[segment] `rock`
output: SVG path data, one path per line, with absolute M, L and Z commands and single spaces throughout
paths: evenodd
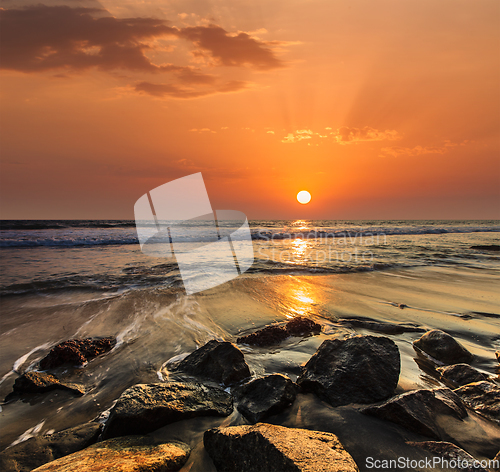
M 294 383 L 286 376 L 279 374 L 273 374 L 267 376 L 255 379 L 244 386 L 241 392 L 241 399 L 237 408 L 248 420 L 254 423 L 258 422 L 267 417 L 280 412 L 293 403 L 296 397 L 296 389 Z
M 266 327 L 248 335 L 237 338 L 237 343 L 247 344 L 261 346 L 268 346 L 278 344 L 290 336 L 303 336 L 313 334 L 317 334 L 321 332 L 321 325 L 305 317 L 296 317 L 283 325 L 274 325 Z
M 479 250 L 496 251 L 500 251 L 500 245 L 476 245 L 469 247 L 472 249 Z
M 454 391 L 460 398 L 476 412 L 486 417 L 495 421 L 500 422 L 500 387 L 490 382 L 485 381 L 481 381 L 468 384 L 459 388 Z
M 419 350 L 424 352 L 433 358 L 445 364 L 470 363 L 474 356 L 451 336 L 440 330 L 434 329 L 426 333 L 420 338 L 412 343 L 418 352 Z
M 48 435 L 34 437 L 13 446 L 0 453 L 0 470 L 7 472 L 28 472 L 46 463 L 80 450 L 87 447 L 96 442 L 101 429 L 101 424 L 93 422 L 91 422 Z
M 126 436 L 97 443 L 85 449 L 46 464 L 36 469 L 36 472 L 48 472 L 52 471 L 63 472 L 83 472 L 110 471 L 117 472 L 176 471 L 180 469 L 188 459 L 190 452 L 190 446 L 181 442 L 157 443 L 152 438 L 141 436 Z
M 83 395 L 85 392 L 85 386 L 78 384 L 61 382 L 53 375 L 43 372 L 32 371 L 25 373 L 16 379 L 13 386 L 13 391 L 6 397 L 5 401 L 9 401 L 20 397 L 24 394 L 37 393 L 43 393 L 58 389 L 63 390 L 67 390 L 77 395 Z
M 416 326 L 397 324 L 386 322 L 381 322 L 363 318 L 349 318 L 347 319 L 339 319 L 336 323 L 347 325 L 352 327 L 356 327 L 382 333 L 389 334 L 401 334 L 407 332 L 425 332 L 425 329 Z
M 304 392 L 313 392 L 333 406 L 339 406 L 351 403 L 370 403 L 386 399 L 392 395 L 398 383 L 400 368 L 400 358 L 399 349 L 393 341 L 386 337 L 366 336 L 356 336 L 344 340 L 336 339 L 324 341 L 315 353 L 305 365 L 297 382 Z
M 296 317 L 286 323 L 285 328 L 289 336 L 302 336 L 312 334 L 317 334 L 321 332 L 321 325 L 307 318 L 303 317 Z
M 441 435 L 440 429 L 436 421 L 437 415 L 450 415 L 459 419 L 463 419 L 468 416 L 467 410 L 460 399 L 454 392 L 447 388 L 439 388 L 430 390 L 422 389 L 403 393 L 377 406 L 371 406 L 362 410 L 362 413 L 384 419 L 400 425 L 411 431 L 434 439 L 441 440 Z
M 359 471 L 354 461 L 335 435 L 329 433 L 292 428 L 262 423 L 254 425 L 235 426 L 223 428 L 217 428 L 206 431 L 204 435 L 204 446 L 219 472 L 333 472 L 337 471 L 350 472 Z
M 274 325 L 276 326 L 268 326 L 248 335 L 237 338 L 237 344 L 245 344 L 261 346 L 267 346 L 274 345 L 278 344 L 283 341 L 289 336 L 284 326 Z
M 250 371 L 242 353 L 234 344 L 227 342 L 220 342 L 216 340 L 211 340 L 206 344 L 190 354 L 180 362 L 169 367 L 169 369 L 183 372 L 208 379 L 227 385 L 238 382 L 251 376 Z
M 111 411 L 103 432 L 103 437 L 108 438 L 133 434 L 146 434 L 176 421 L 201 416 L 228 416 L 233 410 L 233 400 L 230 394 L 219 388 L 192 383 L 168 382 L 166 383 L 144 384 L 138 384 L 126 390 L 119 398 Z
M 477 382 L 487 380 L 489 377 L 485 374 L 480 372 L 474 368 L 467 364 L 462 363 L 444 367 L 437 368 L 436 370 L 440 373 L 441 379 L 450 384 L 454 388 L 462 386 L 473 382 Z
M 500 363 L 500 350 L 497 350 L 495 353 L 496 357 L 498 362 Z
M 490 469 L 491 472 L 500 472 L 500 450 L 496 455 L 493 460 L 494 462 L 493 468 Z
M 457 446 L 451 443 L 442 441 L 425 441 L 423 442 L 408 442 L 407 444 L 418 447 L 422 449 L 431 452 L 433 455 L 446 460 L 449 464 L 452 460 L 455 464 L 459 461 L 463 464 L 465 463 L 471 465 L 468 467 L 459 467 L 460 470 L 464 472 L 489 472 L 480 466 L 478 461 L 476 468 L 475 465 L 476 459 L 464 450 Z M 439 466 L 441 465 L 441 461 L 435 463 Z
M 68 364 L 75 366 L 81 366 L 90 360 L 111 350 L 116 344 L 116 339 L 112 337 L 106 337 L 104 338 L 97 338 L 75 339 L 66 341 L 59 344 L 52 348 L 48 355 L 41 360 L 39 365 L 42 370 L 53 369 Z

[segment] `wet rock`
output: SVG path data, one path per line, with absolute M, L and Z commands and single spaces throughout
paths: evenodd
M 102 425 L 98 423 L 91 422 L 48 435 L 34 437 L 15 445 L 0 453 L 0 470 L 7 472 L 28 472 L 46 463 L 75 452 L 85 448 L 96 442 Z
M 286 323 L 285 328 L 289 336 L 303 336 L 311 334 L 319 334 L 321 331 L 321 325 L 307 318 L 303 317 L 296 317 Z
M 400 358 L 399 349 L 393 341 L 386 337 L 366 336 L 356 336 L 344 340 L 336 339 L 324 341 L 315 353 L 305 365 L 297 382 L 304 392 L 313 392 L 333 406 L 339 406 L 351 403 L 370 403 L 386 399 L 392 395 L 398 383 L 400 368 Z
M 426 333 L 420 338 L 412 343 L 418 352 L 419 350 L 424 352 L 433 358 L 445 364 L 449 364 L 468 363 L 472 361 L 473 355 L 453 338 L 453 337 L 441 330 L 434 329 Z
M 407 332 L 425 332 L 425 329 L 416 326 L 383 322 L 362 318 L 349 318 L 345 319 L 339 319 L 337 323 L 350 326 L 387 334 L 401 334 Z
M 500 245 L 476 245 L 469 247 L 472 249 L 479 250 L 496 251 L 500 251 Z
M 432 453 L 437 459 L 441 458 L 448 461 L 450 463 L 452 460 L 456 464 L 459 460 L 461 464 L 467 464 L 471 466 L 467 467 L 460 467 L 460 470 L 464 472 L 488 472 L 487 470 L 481 467 L 474 457 L 459 447 L 451 443 L 442 441 L 426 441 L 422 442 L 408 442 L 409 445 L 415 446 Z M 439 467 L 443 463 L 440 461 L 436 461 L 436 465 Z
M 180 362 L 169 366 L 169 370 L 181 371 L 191 375 L 202 377 L 208 379 L 227 385 L 238 382 L 251 376 L 250 371 L 242 353 L 234 344 L 227 342 L 220 342 L 216 340 L 211 340 L 206 344 L 193 352 Z
M 313 334 L 317 334 L 321 332 L 321 325 L 305 317 L 296 317 L 283 325 L 276 325 L 268 326 L 248 335 L 237 338 L 237 343 L 250 344 L 250 345 L 265 346 L 276 345 L 283 341 L 290 336 L 303 336 Z
M 103 338 L 97 338 L 75 339 L 66 341 L 59 344 L 52 348 L 48 355 L 41 360 L 39 365 L 42 370 L 53 369 L 64 365 L 81 366 L 92 359 L 111 350 L 116 344 L 116 339 L 112 337 L 107 337 Z
M 240 394 L 240 400 L 237 409 L 250 421 L 254 423 L 258 422 L 271 415 L 276 414 L 282 411 L 293 403 L 296 397 L 296 389 L 294 383 L 286 376 L 279 374 L 273 374 L 264 377 L 258 378 L 250 382 L 243 387 Z
M 430 390 L 423 389 L 407 392 L 392 398 L 381 405 L 368 407 L 362 410 L 362 413 L 393 422 L 402 426 L 411 431 L 437 440 L 441 440 L 441 432 L 437 422 L 438 415 L 450 415 L 459 419 L 463 419 L 468 416 L 467 410 L 461 400 L 454 392 L 447 388 L 439 388 Z
M 467 384 L 453 391 L 476 412 L 488 418 L 500 423 L 500 387 L 490 382 L 484 381 Z
M 190 452 L 190 446 L 181 442 L 157 443 L 152 438 L 141 436 L 127 436 L 97 443 L 85 449 L 54 461 L 37 468 L 35 472 L 48 472 L 52 471 L 63 472 L 84 472 L 107 471 L 125 472 L 166 471 L 178 471 L 188 459 Z
M 82 395 L 86 392 L 84 386 L 80 384 L 62 382 L 53 375 L 43 372 L 31 371 L 33 372 L 27 372 L 16 379 L 13 387 L 13 391 L 6 397 L 5 401 L 10 401 L 19 398 L 24 394 L 43 393 L 57 389 L 69 391 L 77 395 Z
M 192 383 L 168 382 L 167 383 L 145 384 L 139 384 L 132 387 L 123 392 L 112 409 L 103 432 L 103 437 L 108 438 L 133 434 L 146 434 L 176 421 L 201 416 L 228 416 L 233 410 L 233 400 L 230 394 L 219 388 Z
M 467 364 L 462 363 L 444 367 L 441 367 L 436 369 L 440 374 L 442 380 L 449 384 L 453 389 L 473 382 L 477 382 L 487 380 L 489 377 L 485 374 L 480 372 L 474 368 Z
M 498 349 L 495 353 L 496 357 L 498 362 L 500 363 L 500 352 Z
M 218 472 L 321 472 L 330 471 L 356 472 L 358 468 L 350 455 L 344 448 L 336 436 L 330 433 L 283 427 L 270 424 L 259 423 L 255 425 L 236 426 L 212 429 L 204 433 L 204 446 L 214 463 Z

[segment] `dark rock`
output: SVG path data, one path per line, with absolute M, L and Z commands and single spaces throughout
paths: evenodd
M 20 397 L 24 394 L 43 393 L 57 389 L 66 390 L 78 395 L 82 395 L 85 393 L 85 389 L 83 385 L 78 384 L 61 382 L 53 375 L 43 372 L 32 371 L 25 373 L 16 379 L 13 388 L 13 392 L 6 397 L 5 401 L 9 401 Z
M 278 344 L 290 336 L 303 336 L 313 334 L 317 334 L 321 332 L 321 325 L 305 317 L 296 317 L 283 325 L 276 325 L 268 326 L 248 335 L 237 338 L 237 343 L 247 344 L 261 346 L 268 346 Z
M 103 432 L 103 437 L 108 438 L 133 434 L 146 434 L 166 425 L 177 421 L 200 416 L 228 416 L 233 410 L 233 400 L 230 394 L 219 388 L 192 383 L 168 382 L 167 383 L 145 384 L 139 384 L 132 387 L 123 392 L 112 409 Z
M 270 424 L 259 423 L 255 425 L 236 426 L 212 429 L 205 432 L 204 437 L 204 446 L 219 472 L 337 472 L 358 472 L 359 470 L 351 456 L 344 448 L 336 436 L 330 433 L 283 427 Z
M 425 329 L 415 326 L 376 321 L 367 319 L 359 318 L 349 318 L 347 319 L 339 319 L 337 323 L 359 328 L 366 329 L 377 332 L 388 334 L 401 334 L 407 332 L 425 332 Z
M 390 399 L 381 405 L 368 407 L 362 410 L 362 413 L 384 419 L 400 425 L 411 431 L 437 440 L 441 440 L 441 431 L 436 421 L 438 415 L 450 415 L 459 419 L 463 419 L 468 416 L 467 410 L 460 399 L 454 392 L 447 388 L 440 388 L 429 390 L 424 389 L 407 392 Z
M 269 416 L 280 412 L 293 403 L 296 397 L 296 389 L 294 383 L 286 376 L 279 374 L 274 374 L 255 379 L 244 386 L 241 392 L 240 401 L 237 408 L 249 421 L 256 423 Z
M 495 353 L 496 357 L 498 362 L 500 363 L 500 352 L 498 349 Z
M 182 468 L 190 455 L 190 447 L 186 444 L 176 441 L 165 443 L 159 443 L 148 437 L 140 436 L 126 436 L 97 443 L 85 449 L 44 465 L 36 469 L 37 472 L 75 472 L 115 471 L 130 472 L 161 471 L 176 471 Z
M 333 406 L 339 406 L 351 403 L 370 403 L 386 399 L 392 395 L 398 383 L 400 368 L 400 356 L 398 346 L 390 339 L 385 337 L 367 336 L 356 336 L 345 340 L 336 339 L 324 341 L 315 353 L 305 365 L 297 382 L 304 392 L 313 392 Z
M 66 341 L 59 344 L 52 348 L 48 355 L 41 360 L 39 365 L 42 370 L 57 368 L 63 365 L 81 366 L 90 360 L 111 350 L 116 344 L 116 339 L 112 337 L 107 337 L 103 338 L 97 338 L 75 339 Z
M 456 464 L 459 460 L 463 464 L 469 464 L 469 467 L 460 467 L 460 470 L 464 472 L 489 472 L 477 463 L 478 467 L 474 467 L 476 459 L 464 450 L 451 443 L 442 441 L 425 441 L 423 442 L 408 442 L 409 445 L 415 446 L 432 453 L 432 454 L 450 462 L 452 461 Z M 437 462 L 438 467 L 442 462 Z
M 469 248 L 473 249 L 478 250 L 497 251 L 500 251 L 500 245 L 474 245 Z
M 284 340 L 289 336 L 284 326 L 274 325 L 276 326 L 268 326 L 248 335 L 237 338 L 237 344 L 245 344 L 261 346 L 269 346 L 273 345 L 278 344 Z
M 440 330 L 434 329 L 426 333 L 420 338 L 412 343 L 418 352 L 419 350 L 424 352 L 433 358 L 445 364 L 470 363 L 474 356 L 451 336 Z
M 75 452 L 85 448 L 96 442 L 102 426 L 98 423 L 91 422 L 48 435 L 34 437 L 15 445 L 0 453 L 0 470 L 7 472 L 28 472 L 46 463 Z
M 492 472 L 500 472 L 500 450 L 493 459 L 494 463 L 493 467 L 489 470 Z
M 486 417 L 495 421 L 500 422 L 500 387 L 490 382 L 484 381 L 467 384 L 453 391 L 476 412 Z
M 307 318 L 303 317 L 296 317 L 286 323 L 285 328 L 289 336 L 302 336 L 310 334 L 317 334 L 321 332 L 321 325 Z
M 195 351 L 178 363 L 169 366 L 170 370 L 180 371 L 191 375 L 198 376 L 218 382 L 227 385 L 238 382 L 251 376 L 250 371 L 243 354 L 236 346 L 228 342 L 220 342 L 216 340 L 212 340 Z
M 467 364 L 456 364 L 454 365 L 437 368 L 437 370 L 440 374 L 441 378 L 453 388 L 459 387 L 474 382 L 488 380 L 489 377 L 485 374 L 480 372 L 474 368 Z

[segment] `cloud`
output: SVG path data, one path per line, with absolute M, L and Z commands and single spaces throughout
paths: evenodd
M 311 139 L 311 136 L 307 134 L 300 134 L 294 135 L 293 133 L 289 133 L 288 135 L 281 140 L 281 142 L 286 143 L 293 143 L 306 139 Z
M 365 141 L 374 141 L 393 140 L 400 139 L 401 137 L 396 130 L 389 130 L 381 131 L 370 127 L 358 128 L 351 128 L 345 126 L 337 129 L 336 133 L 332 133 L 339 144 L 348 144 Z
M 458 146 L 463 146 L 468 142 L 466 141 L 459 144 L 457 143 L 453 143 L 448 140 L 446 140 L 442 146 L 424 146 L 418 145 L 412 148 L 410 147 L 390 147 L 382 148 L 379 157 L 412 157 L 427 154 L 444 154 L 448 152 L 450 148 Z
M 155 63 L 144 53 L 161 48 L 153 42 L 159 38 L 181 38 L 190 42 L 197 48 L 214 59 L 217 64 L 228 66 L 249 66 L 263 71 L 284 66 L 270 47 L 280 43 L 260 41 L 243 32 L 233 35 L 217 25 L 210 25 L 180 28 L 169 25 L 167 21 L 153 18 L 116 18 L 111 16 L 107 10 L 96 8 L 71 8 L 67 6 L 53 6 L 37 5 L 24 8 L 0 10 L 2 55 L 1 68 L 26 72 L 36 72 L 57 69 L 71 69 L 81 71 L 93 68 L 108 71 L 116 69 L 154 73 L 171 72 L 183 83 L 209 84 L 215 81 L 213 76 L 201 73 L 192 67 Z
M 283 67 L 284 65 L 274 54 L 270 46 L 278 45 L 278 42 L 270 42 L 260 41 L 251 37 L 248 33 L 241 32 L 236 35 L 232 35 L 219 26 L 215 25 L 188 27 L 179 30 L 178 36 L 189 40 L 202 50 L 207 52 L 222 65 L 227 66 L 238 66 L 249 65 L 262 70 L 268 70 Z
M 135 91 L 145 93 L 152 96 L 159 97 L 167 97 L 181 99 L 190 99 L 222 93 L 238 92 L 248 88 L 248 83 L 243 81 L 229 81 L 229 82 L 206 88 L 195 89 L 174 84 L 158 84 L 147 82 L 141 82 L 135 85 Z

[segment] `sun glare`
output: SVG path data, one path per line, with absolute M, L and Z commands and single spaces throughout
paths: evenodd
M 298 202 L 302 204 L 306 204 L 310 202 L 311 198 L 311 194 L 307 191 L 303 190 L 297 194 L 297 198 Z

